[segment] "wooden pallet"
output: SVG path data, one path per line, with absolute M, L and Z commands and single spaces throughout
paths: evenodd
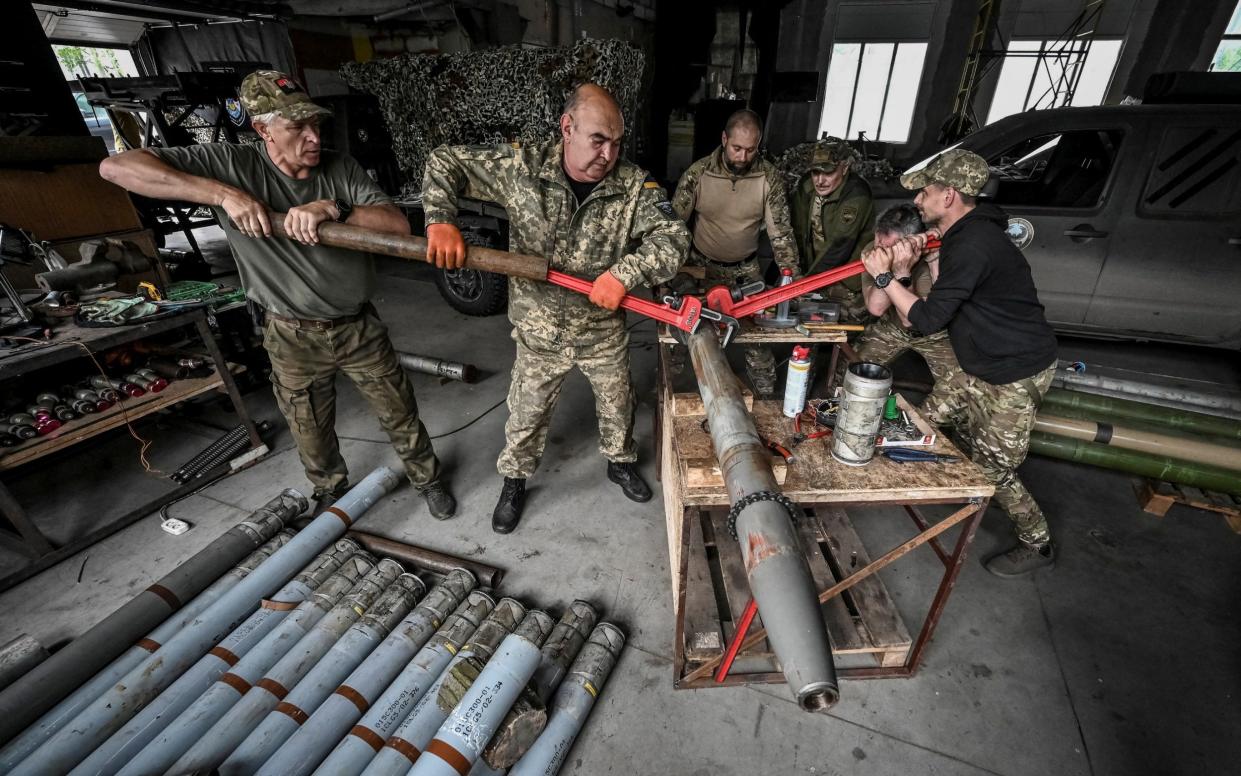
M 1161 481 L 1143 480 L 1138 490 L 1138 499 L 1143 511 L 1161 517 L 1165 516 L 1171 506 L 1178 503 L 1199 509 L 1220 513 L 1233 531 L 1241 535 L 1241 497 L 1212 491 L 1205 491 L 1194 487 Z
M 727 534 L 727 509 L 698 510 L 692 522 L 685 592 L 683 665 L 678 666 L 678 680 L 703 663 L 721 655 L 734 634 L 735 626 L 751 597 L 738 543 Z M 833 653 L 844 676 L 851 666 L 900 666 L 905 664 L 913 642 L 893 602 L 878 576 L 871 576 L 822 605 Z M 831 507 L 818 507 L 797 523 L 816 586 L 822 591 L 871 561 L 843 510 Z M 767 640 L 738 655 L 726 684 L 784 682 L 783 674 Z M 718 686 L 710 676 L 691 683 L 678 683 L 678 687 Z M 759 615 L 750 630 L 763 627 Z

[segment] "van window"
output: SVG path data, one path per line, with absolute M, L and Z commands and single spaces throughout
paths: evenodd
M 1121 130 L 1100 130 L 1088 129 L 1038 135 L 1018 143 L 988 160 L 999 186 L 995 199 L 998 204 L 1066 208 L 1092 208 L 1098 204 L 1113 168 L 1123 136 Z
M 1161 138 L 1140 205 L 1142 212 L 1159 215 L 1181 214 L 1216 215 L 1241 211 L 1241 129 L 1234 127 L 1199 127 L 1168 127 Z

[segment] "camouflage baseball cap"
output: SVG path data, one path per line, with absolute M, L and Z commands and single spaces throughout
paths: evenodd
M 242 83 L 240 94 L 242 105 L 251 117 L 268 113 L 276 113 L 291 121 L 300 121 L 318 115 L 330 115 L 331 111 L 314 103 L 304 88 L 288 75 L 277 71 L 267 70 L 258 70 L 246 76 Z
M 903 187 L 910 190 L 918 190 L 932 183 L 936 183 L 953 188 L 966 195 L 977 196 L 987 182 L 990 174 L 987 162 L 980 156 L 964 149 L 956 148 L 945 151 L 937 156 L 921 169 L 901 175 L 900 181 Z
M 840 164 L 853 160 L 854 152 L 845 140 L 834 137 L 829 137 L 816 142 L 812 151 L 808 168 L 829 173 L 834 172 Z

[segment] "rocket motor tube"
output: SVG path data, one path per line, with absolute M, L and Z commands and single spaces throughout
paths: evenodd
M 869 362 L 859 362 L 850 365 L 845 375 L 838 416 L 833 432 L 832 456 L 836 460 L 849 466 L 861 466 L 873 459 L 875 452 L 875 439 L 879 429 L 887 397 L 891 391 L 892 373 L 887 367 Z

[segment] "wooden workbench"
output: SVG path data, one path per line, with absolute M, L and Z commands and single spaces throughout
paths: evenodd
M 782 490 L 806 512 L 797 525 L 815 582 L 828 595 L 820 597 L 840 677 L 910 676 L 916 669 L 945 604 L 993 490 L 979 469 L 965 458 L 954 464 L 896 464 L 880 456 L 862 468 L 843 465 L 830 456 L 830 436 L 797 445 L 791 464 L 776 459 L 776 472 L 784 465 Z M 664 498 L 675 618 L 674 675 L 677 688 L 717 686 L 710 669 L 733 636 L 733 628 L 751 598 L 737 541 L 729 536 L 725 527 L 730 502 L 717 470 L 703 472 L 715 459 L 710 436 L 703 427 L 702 401 L 696 394 L 673 391 L 685 378 L 669 375 L 667 345 L 661 347 L 657 435 Z M 945 569 L 918 637 L 912 640 L 877 572 L 922 544 L 929 544 Z M 873 560 L 854 530 L 845 507 L 898 505 L 911 516 L 917 531 L 910 539 Z M 784 681 L 778 663 L 764 640 L 742 651 L 724 684 Z M 792 421 L 782 415 L 782 401 L 756 400 L 752 412 L 760 435 L 791 447 Z M 918 507 L 929 504 L 961 504 L 954 513 L 932 524 Z M 936 537 L 958 524 L 961 528 L 953 551 L 945 550 Z M 926 433 L 932 429 L 902 397 L 898 403 Z M 951 442 L 941 436 L 932 449 L 936 452 L 961 456 Z M 762 626 L 757 618 L 751 633 Z

